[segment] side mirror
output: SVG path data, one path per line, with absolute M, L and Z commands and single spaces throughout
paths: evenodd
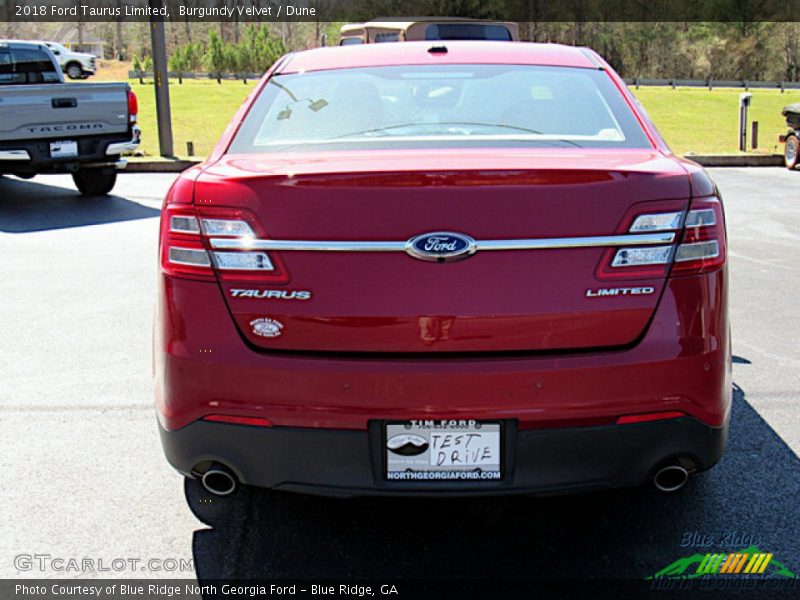
M 57 56 L 61 55 L 60 54 L 60 51 L 56 50 L 53 50 L 53 54 Z

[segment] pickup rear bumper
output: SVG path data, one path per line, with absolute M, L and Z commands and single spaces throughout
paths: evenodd
M 50 157 L 50 143 L 56 140 L 50 139 L 0 143 L 0 173 L 20 174 L 29 175 L 40 173 L 65 173 L 77 171 L 80 167 L 103 167 L 124 168 L 126 161 L 117 159 L 120 155 L 135 151 L 140 144 L 140 129 L 134 126 L 127 137 L 123 138 L 118 134 L 78 138 L 78 155 L 74 157 L 54 158 Z

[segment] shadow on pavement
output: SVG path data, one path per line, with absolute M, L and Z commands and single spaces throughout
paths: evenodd
M 71 190 L 34 181 L 26 181 L 4 177 L 0 181 L 0 232 L 11 233 L 24 233 L 108 223 L 156 217 L 160 214 L 159 210 L 139 204 L 118 196 L 90 197 L 83 196 L 76 190 Z
M 747 402 L 743 391 L 736 386 L 728 451 L 716 468 L 695 477 L 680 492 L 666 495 L 648 487 L 556 498 L 517 497 L 458 499 L 367 499 L 335 500 L 244 488 L 222 506 L 193 482 L 186 484 L 187 499 L 193 512 L 215 528 L 196 531 L 192 540 L 196 571 L 200 582 L 220 578 L 429 578 L 627 578 L 640 579 L 653 574 L 679 558 L 709 549 L 682 546 L 682 539 L 693 532 L 713 537 L 717 551 L 736 551 L 740 547 L 723 547 L 725 535 L 741 534 L 796 572 L 800 571 L 800 460 Z

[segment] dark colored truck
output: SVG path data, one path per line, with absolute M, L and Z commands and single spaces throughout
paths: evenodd
M 790 128 L 786 135 L 781 137 L 780 141 L 785 142 L 785 149 L 784 154 L 785 164 L 788 169 L 793 170 L 800 164 L 800 103 L 786 106 L 781 113 L 786 119 L 787 126 Z
M 121 156 L 136 149 L 139 144 L 140 132 L 137 125 L 138 101 L 127 83 L 65 83 L 62 71 L 51 51 L 44 44 L 18 41 L 0 41 L 0 174 L 9 174 L 25 178 L 44 173 L 70 173 L 78 189 L 85 195 L 106 195 L 115 185 L 117 170 L 125 167 L 126 162 Z

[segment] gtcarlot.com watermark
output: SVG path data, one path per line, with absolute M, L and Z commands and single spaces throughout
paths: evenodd
M 23 554 L 14 556 L 14 567 L 19 571 L 27 572 L 84 574 L 89 573 L 154 572 L 194 572 L 193 558 L 165 557 L 151 557 L 147 558 L 133 557 L 74 557 L 56 556 L 49 554 Z

